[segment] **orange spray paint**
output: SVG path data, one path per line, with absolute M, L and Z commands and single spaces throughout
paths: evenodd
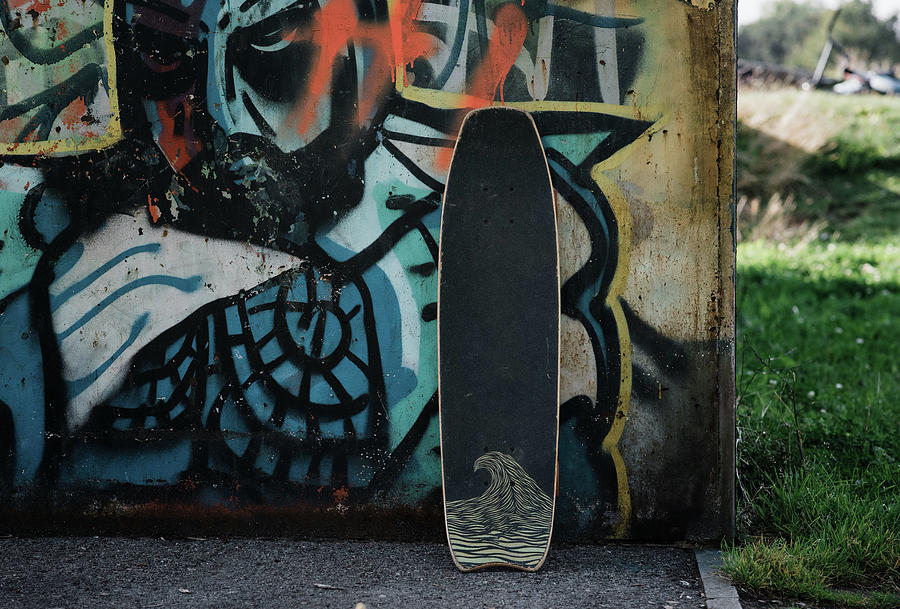
M 59 120 L 64 127 L 71 131 L 75 131 L 84 124 L 81 119 L 87 114 L 88 110 L 83 97 L 77 97 L 60 113 Z
M 503 101 L 503 85 L 523 46 L 527 33 L 528 21 L 521 7 L 513 3 L 507 3 L 498 7 L 493 16 L 494 28 L 484 60 L 473 76 L 468 95 L 464 103 L 467 109 L 473 109 L 490 105 L 496 96 L 499 87 L 501 105 Z M 452 148 L 443 148 L 437 153 L 436 164 L 439 169 L 448 169 L 452 155 Z M 458 116 L 457 127 L 461 124 L 465 111 Z
M 50 4 L 50 0 L 34 0 L 32 3 L 31 10 L 35 11 L 36 13 L 41 14 L 47 11 L 51 8 Z
M 394 78 L 396 66 L 412 62 L 417 58 L 434 52 L 435 46 L 429 35 L 413 32 L 413 21 L 420 9 L 423 0 L 399 0 L 388 25 L 359 22 L 354 0 L 333 0 L 318 12 L 310 25 L 287 32 L 282 36 L 286 41 L 311 43 L 319 49 L 313 65 L 307 89 L 295 105 L 286 122 L 302 135 L 308 131 L 315 117 L 315 104 L 326 93 L 332 77 L 333 66 L 342 50 L 351 42 L 373 51 L 372 65 L 368 67 L 362 86 L 358 107 L 358 120 L 361 125 L 368 117 Z
M 201 149 L 201 144 L 198 138 L 194 135 L 191 123 L 192 107 L 183 95 L 170 100 L 156 101 L 157 111 L 162 130 L 158 138 L 160 147 L 173 169 L 180 172 L 194 157 Z M 182 127 L 176 130 L 176 119 L 182 123 Z
M 160 210 L 153 202 L 150 194 L 147 195 L 148 203 L 148 208 L 153 222 L 156 223 L 159 218 L 161 214 Z
M 524 43 L 527 33 L 527 19 L 521 8 L 511 3 L 500 6 L 496 11 L 493 19 L 495 27 L 484 61 L 476 72 L 472 82 L 470 95 L 484 101 L 483 105 L 488 105 L 495 97 L 499 86 L 502 104 L 503 100 L 502 85 L 509 71 L 514 64 Z

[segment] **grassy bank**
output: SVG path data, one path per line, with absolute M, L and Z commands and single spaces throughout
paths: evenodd
M 825 92 L 777 91 L 742 91 L 738 98 L 738 177 L 739 207 L 742 235 L 750 239 L 790 240 L 802 237 L 811 230 L 848 241 L 896 239 L 900 225 L 900 99 L 876 96 L 839 96 Z
M 900 339 L 900 100 L 807 95 L 795 91 L 745 95 L 739 144 L 739 190 L 743 198 L 737 281 L 738 319 L 739 543 L 724 553 L 725 568 L 738 585 L 763 594 L 825 607 L 900 607 Z M 849 154 L 852 149 L 877 152 Z

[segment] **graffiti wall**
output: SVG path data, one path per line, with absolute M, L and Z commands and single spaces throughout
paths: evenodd
M 562 307 L 560 475 L 557 534 L 563 537 L 710 538 L 727 534 L 732 522 L 733 428 L 733 253 L 732 214 L 733 3 L 663 0 L 0 0 L 0 448 L 0 501 L 14 530 L 17 516 L 38 506 L 48 514 L 115 505 L 118 515 L 152 504 L 160 511 L 208 514 L 266 506 L 326 513 L 335 520 L 363 513 L 427 509 L 440 503 L 435 304 L 441 197 L 459 124 L 468 109 L 501 103 L 531 111 L 542 137 L 558 204 Z

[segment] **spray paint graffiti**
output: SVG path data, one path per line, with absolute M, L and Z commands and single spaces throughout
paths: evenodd
M 628 330 L 621 304 L 631 240 L 630 214 L 620 189 L 601 171 L 615 166 L 627 146 L 653 129 L 661 115 L 632 104 L 645 36 L 642 16 L 617 13 L 614 0 L 573 5 L 532 1 L 425 0 L 145 0 L 60 3 L 43 12 L 39 0 L 3 0 L 0 11 L 4 28 L 0 136 L 5 141 L 0 226 L 6 231 L 0 255 L 0 350 L 10 365 L 0 371 L 0 472 L 5 489 L 23 494 L 34 488 L 167 487 L 187 480 L 203 489 L 197 501 L 216 501 L 240 488 L 247 502 L 329 499 L 336 488 L 347 501 L 413 504 L 434 498 L 440 480 L 436 404 L 436 264 L 440 199 L 455 134 L 466 109 L 498 102 L 531 110 L 543 139 L 559 203 L 563 275 L 563 390 L 561 448 L 564 474 L 560 516 L 584 528 L 624 534 L 630 514 L 628 484 L 618 447 L 632 385 Z
M 76 151 L 106 146 L 120 137 L 115 88 L 110 84 L 115 82 L 116 68 L 112 47 L 111 29 L 113 1 L 75 3 L 34 0 L 3 0 L 0 4 L 0 21 L 4 34 L 0 42 L 2 85 L 5 103 L 0 113 L 0 153 L 18 155 Z

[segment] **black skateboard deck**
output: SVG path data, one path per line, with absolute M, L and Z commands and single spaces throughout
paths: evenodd
M 559 347 L 559 273 L 555 208 L 548 166 L 534 121 L 526 112 L 500 107 L 473 111 L 464 119 L 450 167 L 443 203 L 440 240 L 438 313 L 439 395 L 443 487 L 447 535 L 454 562 L 463 572 L 490 566 L 507 566 L 530 571 L 538 570 L 546 558 L 552 529 L 557 471 Z

